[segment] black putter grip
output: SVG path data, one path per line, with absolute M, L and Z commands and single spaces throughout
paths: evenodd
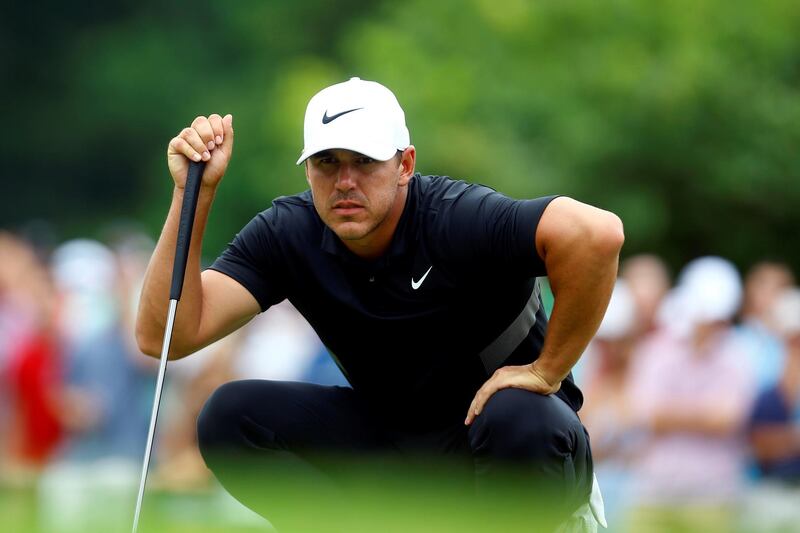
M 170 294 L 170 299 L 180 300 L 191 239 L 191 235 L 195 216 L 202 175 L 205 166 L 205 162 L 190 162 L 184 193 L 180 216 Z

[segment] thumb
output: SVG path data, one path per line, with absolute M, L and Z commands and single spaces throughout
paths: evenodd
M 234 132 L 232 124 L 233 120 L 233 116 L 231 114 L 227 114 L 222 120 L 224 136 L 222 146 L 229 155 L 232 151 L 234 140 Z

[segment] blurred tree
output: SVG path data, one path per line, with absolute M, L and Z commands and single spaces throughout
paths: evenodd
M 302 143 L 302 118 L 307 98 L 325 85 L 354 75 L 381 81 L 393 89 L 405 108 L 422 172 L 446 174 L 488 184 L 514 197 L 561 193 L 616 211 L 626 223 L 626 253 L 655 250 L 676 266 L 701 253 L 720 253 L 745 266 L 762 256 L 783 257 L 800 267 L 800 248 L 794 240 L 800 194 L 800 32 L 800 3 L 790 0 L 761 3 L 713 0 L 662 2 L 567 0 L 493 2 L 489 0 L 384 2 L 307 0 L 295 3 L 251 0 L 222 4 L 203 1 L 190 6 L 173 1 L 70 6 L 45 1 L 35 16 L 16 5 L 0 25 L 0 68 L 9 83 L 0 88 L 10 117 L 3 159 L 4 194 L 0 225 L 15 225 L 34 216 L 51 218 L 67 234 L 85 232 L 119 214 L 145 220 L 154 236 L 159 232 L 171 191 L 163 155 L 168 140 L 197 114 L 233 112 L 238 141 L 232 167 L 219 193 L 206 241 L 206 255 L 213 258 L 229 238 L 273 197 L 305 189 L 302 170 L 292 166 Z
M 527 2 L 516 0 L 499 4 L 486 0 L 429 3 L 418 0 L 399 6 L 386 4 L 382 24 L 370 19 L 346 36 L 347 56 L 395 89 L 406 106 L 423 168 L 476 180 L 518 197 L 561 192 L 618 212 L 626 223 L 626 253 L 649 251 L 663 253 L 675 266 L 699 254 L 720 252 L 744 266 L 761 256 L 788 256 L 800 267 L 800 246 L 785 246 L 800 222 L 795 207 L 800 199 L 800 45 L 800 4 L 789 0 L 758 4 L 743 2 L 640 2 L 629 0 L 597 3 L 589 0 Z
M 170 199 L 171 181 L 166 170 L 165 153 L 168 141 L 199 114 L 234 113 L 238 140 L 230 174 L 234 183 L 222 188 L 207 235 L 208 255 L 215 256 L 235 231 L 276 195 L 304 190 L 303 173 L 292 165 L 302 142 L 302 114 L 308 94 L 342 76 L 333 45 L 346 30 L 341 17 L 368 16 L 371 3 L 363 0 L 284 2 L 241 1 L 225 5 L 205 0 L 191 4 L 169 0 L 73 7 L 51 1 L 30 5 L 13 4 L 0 23 L 0 44 L 13 44 L 0 55 L 0 70 L 11 83 L 1 86 L 3 101 L 9 104 L 9 141 L 2 146 L 4 195 L 0 211 L 0 226 L 15 227 L 31 219 L 49 219 L 64 236 L 98 233 L 101 227 L 119 217 L 143 219 L 154 236 L 158 234 Z M 297 91 L 294 108 L 287 111 L 286 91 Z M 293 126 L 287 131 L 280 130 L 289 115 Z

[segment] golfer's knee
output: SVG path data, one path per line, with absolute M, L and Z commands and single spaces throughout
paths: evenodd
M 285 449 L 286 445 L 276 434 L 272 428 L 274 419 L 280 415 L 271 407 L 270 395 L 259 395 L 260 402 L 254 402 L 254 390 L 259 389 L 263 392 L 264 383 L 257 380 L 241 380 L 227 383 L 219 387 L 209 398 L 198 416 L 197 427 L 198 447 L 208 465 L 210 456 L 225 457 L 230 452 L 240 452 L 246 454 L 267 450 Z
M 197 419 L 197 430 L 198 446 L 203 456 L 207 459 L 208 455 L 225 448 L 235 447 L 240 437 L 239 426 L 244 407 L 241 403 L 239 391 L 239 386 L 237 382 L 229 382 L 216 389 L 206 402 Z
M 490 398 L 481 414 L 477 417 L 470 430 L 470 445 L 474 453 L 487 455 L 497 458 L 513 460 L 523 459 L 534 460 L 569 455 L 574 451 L 578 428 L 582 429 L 575 413 L 560 399 L 554 396 L 543 396 L 526 390 L 509 388 L 498 391 Z

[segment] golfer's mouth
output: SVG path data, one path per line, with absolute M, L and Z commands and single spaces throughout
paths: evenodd
M 341 201 L 334 203 L 332 211 L 339 215 L 346 216 L 354 214 L 364 210 L 364 207 L 360 204 L 356 202 L 350 201 Z

